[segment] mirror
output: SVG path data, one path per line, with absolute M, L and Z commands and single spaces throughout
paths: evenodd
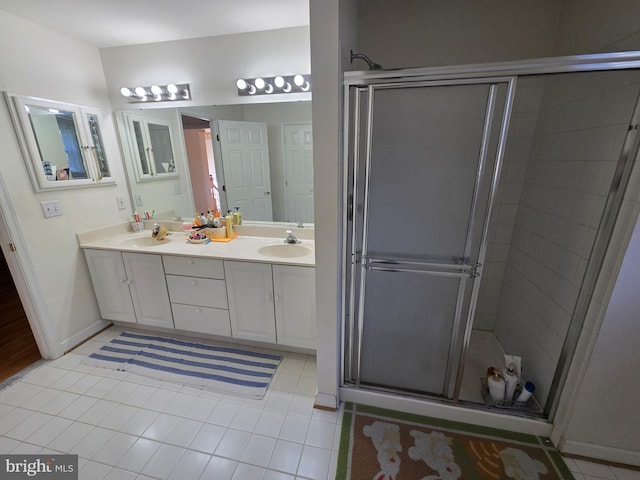
M 30 97 L 12 96 L 5 94 L 12 116 L 18 137 L 25 156 L 35 190 L 57 189 L 91 185 L 101 182 L 107 183 L 112 182 L 101 133 L 98 112 L 86 107 Z
M 306 223 L 313 223 L 313 168 L 311 122 L 311 101 L 212 106 L 156 108 L 130 112 L 120 112 L 117 116 L 120 135 L 129 145 L 123 145 L 133 203 L 138 210 L 154 210 L 172 217 L 190 218 L 194 213 L 211 209 L 211 205 L 224 211 L 239 206 L 243 214 L 243 220 Z M 126 118 L 135 118 L 148 124 L 167 125 L 164 135 L 174 150 L 174 169 L 172 182 L 141 182 L 145 174 L 138 159 L 144 158 L 144 150 L 148 145 L 137 141 L 134 127 Z M 225 125 L 235 127 L 237 123 L 246 126 L 250 124 L 262 124 L 266 133 L 266 164 L 260 164 L 256 151 L 242 154 L 225 150 L 225 141 L 239 133 L 229 130 L 221 131 Z M 265 190 L 247 196 L 248 186 L 256 186 L 260 176 L 264 176 L 264 171 L 268 171 Z M 268 201 L 272 215 L 264 214 L 270 209 L 261 205 Z M 159 180 L 167 177 L 165 173 L 153 178 Z M 142 137 L 144 130 L 142 122 L 139 127 Z M 250 132 L 246 134 L 253 139 L 258 137 Z
M 157 178 L 177 173 L 174 152 L 171 139 L 170 125 L 158 119 L 151 120 L 129 113 L 125 114 L 129 126 L 130 140 L 132 155 L 136 168 L 136 176 L 139 181 Z

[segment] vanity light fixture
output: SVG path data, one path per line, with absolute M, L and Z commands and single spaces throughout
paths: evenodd
M 294 93 L 309 92 L 311 89 L 311 80 L 309 74 L 296 74 L 296 75 L 265 77 L 238 79 L 236 83 L 239 96 L 263 95 L 289 93 Z
M 180 100 L 184 101 L 191 100 L 190 88 L 190 84 L 169 84 L 165 85 L 155 85 L 143 87 L 139 86 L 134 88 L 126 87 L 121 87 L 120 92 L 123 96 L 128 98 L 130 103 L 147 102 L 175 101 Z

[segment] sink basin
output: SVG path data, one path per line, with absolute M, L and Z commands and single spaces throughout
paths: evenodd
M 157 240 L 151 236 L 151 233 L 147 233 L 149 234 L 132 236 L 121 239 L 118 243 L 124 247 L 151 247 L 164 245 L 168 243 L 169 239 Z
M 265 256 L 283 258 L 294 258 L 308 255 L 312 253 L 312 249 L 300 244 L 291 244 L 283 243 L 281 244 L 274 244 L 265 246 L 258 249 L 258 253 Z

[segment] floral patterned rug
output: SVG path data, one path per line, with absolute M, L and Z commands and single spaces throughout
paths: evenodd
M 465 424 L 353 404 L 346 404 L 344 414 L 336 480 L 547 480 L 573 480 L 571 473 L 559 453 L 548 438 Z

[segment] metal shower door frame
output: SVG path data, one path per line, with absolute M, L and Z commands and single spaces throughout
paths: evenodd
M 506 139 L 515 90 L 516 76 L 503 77 L 454 79 L 432 81 L 418 78 L 395 78 L 388 82 L 377 80 L 370 82 L 366 80 L 345 82 L 345 158 L 352 159 L 353 164 L 344 168 L 352 167 L 352 182 L 346 184 L 347 196 L 351 202 L 348 207 L 352 218 L 345 218 L 345 224 L 352 223 L 348 242 L 351 257 L 347 298 L 349 310 L 349 322 L 344 328 L 349 330 L 348 341 L 345 330 L 342 335 L 348 350 L 342 352 L 343 378 L 351 378 L 357 387 L 361 384 L 361 363 L 365 293 L 367 272 L 373 270 L 399 272 L 408 272 L 460 278 L 444 385 L 446 396 L 454 399 L 458 397 L 462 378 L 464 353 L 468 347 L 480 284 L 480 277 L 486 253 L 488 228 L 504 154 Z M 402 261 L 396 259 L 369 257 L 367 246 L 367 237 L 369 222 L 369 204 L 368 193 L 370 176 L 374 102 L 375 91 L 380 89 L 399 88 L 474 85 L 489 85 L 489 90 L 477 167 L 462 264 L 454 264 Z M 467 266 L 474 227 L 477 221 L 479 188 L 487 167 L 487 158 L 495 115 L 501 115 L 493 169 L 482 226 L 477 262 Z M 362 215 L 362 233 L 358 233 L 358 224 L 353 216 L 354 206 L 361 194 L 358 190 L 359 167 L 361 162 L 361 96 L 365 91 L 367 96 L 364 164 L 364 207 Z M 506 85 L 504 105 L 502 112 L 496 112 L 497 84 Z M 469 278 L 473 280 L 466 320 L 462 319 L 467 288 L 466 284 Z M 353 98 L 354 123 L 350 123 L 351 113 L 350 98 Z M 361 244 L 363 249 L 359 252 L 355 248 Z M 357 289 L 358 304 L 354 301 Z M 346 183 L 349 177 L 348 172 L 345 176 Z

